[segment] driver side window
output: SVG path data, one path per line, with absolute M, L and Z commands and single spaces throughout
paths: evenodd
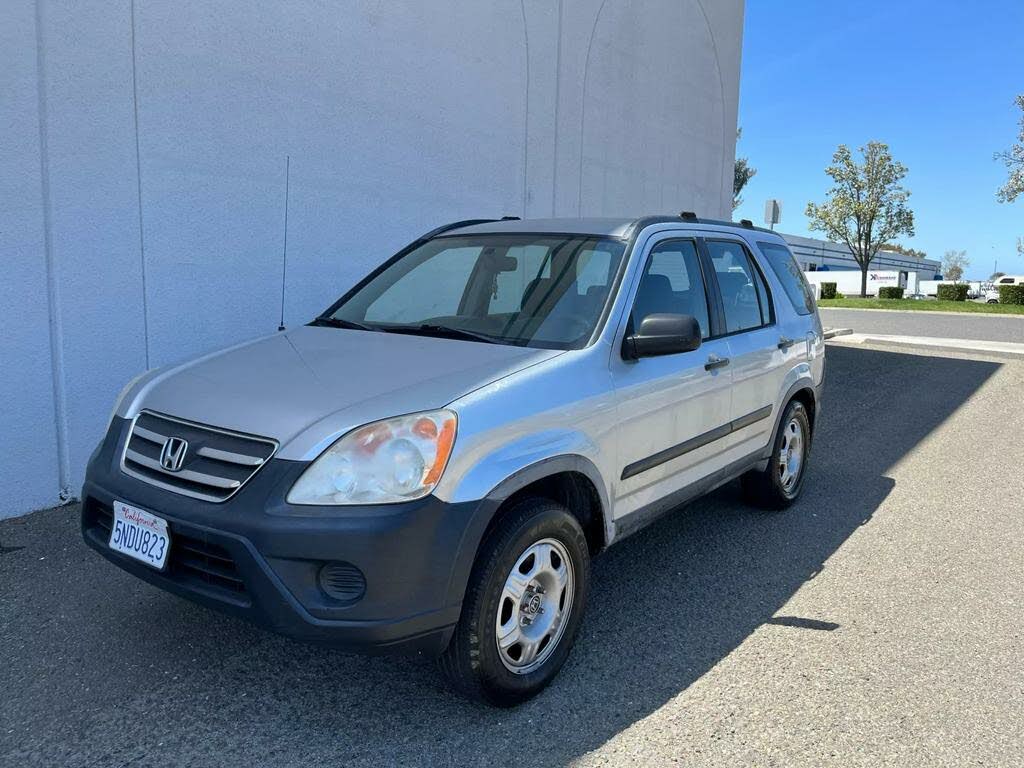
M 691 240 L 672 240 L 658 243 L 649 255 L 636 295 L 631 317 L 634 329 L 638 329 L 641 322 L 648 314 L 662 313 L 693 315 L 700 326 L 702 337 L 706 339 L 710 335 L 707 297 L 695 242 Z

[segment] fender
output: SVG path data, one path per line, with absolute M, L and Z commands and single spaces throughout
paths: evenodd
M 781 426 L 781 421 L 784 414 L 784 407 L 793 397 L 796 393 L 802 390 L 810 391 L 814 400 L 816 418 L 820 413 L 820 387 L 815 385 L 810 374 L 810 366 L 802 365 L 794 369 L 795 374 L 798 378 L 791 383 L 778 403 L 775 410 L 775 421 L 771 435 L 771 439 L 760 456 L 763 463 L 770 459 L 776 436 Z M 762 469 L 766 466 L 762 463 L 758 469 Z
M 614 536 L 614 525 L 612 521 L 607 489 L 596 465 L 587 457 L 577 454 L 561 454 L 543 458 L 520 468 L 497 484 L 481 499 L 475 514 L 467 524 L 459 546 L 457 559 L 453 566 L 447 592 L 449 605 L 460 604 L 463 600 L 467 583 L 481 542 L 485 532 L 504 501 L 523 488 L 541 479 L 565 472 L 576 472 L 584 475 L 592 482 L 598 493 L 606 542 L 610 543 Z

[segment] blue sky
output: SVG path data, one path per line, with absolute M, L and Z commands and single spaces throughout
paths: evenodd
M 997 258 L 1000 272 L 1024 273 L 1024 258 L 1016 253 L 1016 237 L 1024 234 L 1024 198 L 1013 204 L 999 204 L 994 195 L 1007 176 L 1003 165 L 993 160 L 993 153 L 1008 148 L 1015 137 L 1021 113 L 1012 102 L 1015 94 L 1024 92 L 1024 0 L 943 1 L 863 0 L 847 3 L 816 0 L 747 0 L 739 117 L 743 133 L 737 152 L 759 170 L 744 192 L 744 202 L 734 216 L 763 222 L 765 200 L 773 196 L 783 201 L 782 231 L 810 237 L 804 212 L 808 200 L 823 201 L 831 180 L 823 174 L 837 145 L 844 142 L 854 148 L 874 139 L 888 143 L 895 157 L 910 168 L 904 185 L 912 192 L 910 203 L 916 217 L 916 236 L 902 241 L 939 259 L 947 249 L 966 249 L 971 263 L 966 274 L 974 279 L 988 277 Z

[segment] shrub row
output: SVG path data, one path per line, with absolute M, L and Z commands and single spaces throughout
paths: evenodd
M 1007 304 L 1024 305 L 1024 285 L 1001 285 L 999 288 L 999 302 L 1003 304 Z
M 940 284 L 937 288 L 937 300 L 957 301 L 961 302 L 966 301 L 969 288 L 968 284 Z
M 902 299 L 904 294 L 904 288 L 897 286 L 885 286 L 879 288 L 878 295 L 879 299 Z
M 837 283 L 831 282 L 821 282 L 821 299 L 832 299 L 836 298 L 837 290 Z

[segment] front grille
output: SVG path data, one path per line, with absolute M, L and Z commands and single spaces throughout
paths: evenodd
M 174 581 L 188 585 L 199 586 L 236 602 L 245 598 L 246 588 L 244 582 L 230 553 L 223 547 L 207 540 L 200 531 L 185 532 L 182 527 L 174 523 L 169 523 L 170 548 L 165 571 Z M 113 513 L 109 507 L 90 501 L 93 525 L 105 544 L 108 540 L 113 522 Z
M 121 467 L 125 473 L 154 485 L 194 498 L 218 502 L 228 499 L 242 487 L 276 451 L 277 443 L 270 439 L 251 436 L 145 411 L 135 419 L 122 456 Z M 187 442 L 180 462 L 172 469 L 165 468 L 161 460 L 165 444 L 173 438 Z

